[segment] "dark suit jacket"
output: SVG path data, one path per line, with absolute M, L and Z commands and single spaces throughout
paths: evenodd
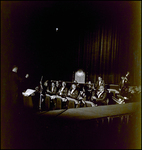
M 102 101 L 106 100 L 107 96 L 107 92 L 106 91 L 102 92 L 100 96 L 98 98 L 98 96 L 94 90 L 92 93 L 92 96 L 96 96 L 96 101 Z
M 9 89 L 10 93 L 9 93 L 11 97 L 11 102 L 16 104 L 20 102 L 18 101 L 20 101 L 22 97 L 22 93 L 21 82 L 24 81 L 24 77 L 22 80 L 21 76 L 20 78 L 17 73 L 13 72 L 11 72 L 9 76 L 10 82 Z
M 68 93 L 67 93 L 68 91 L 67 87 L 66 87 L 62 90 L 62 87 L 59 90 L 57 94 L 63 97 L 66 97 Z M 61 90 L 62 90 L 62 91 Z
M 105 86 L 105 83 L 103 79 L 100 85 L 99 86 L 99 81 L 97 79 L 95 86 L 96 89 L 99 89 L 100 86 Z
M 49 89 L 50 92 L 46 92 L 51 95 L 56 95 L 57 91 L 57 87 L 56 86 L 53 88 L 53 92 L 52 89 L 52 85 Z
M 78 100 L 82 99 L 83 100 L 85 101 L 86 99 L 86 93 L 84 91 L 80 91 L 79 95 L 78 96 Z
M 78 90 L 76 88 L 71 94 L 72 89 L 71 88 L 68 92 L 68 96 L 72 98 L 77 99 L 78 95 Z
M 92 87 L 90 90 L 89 87 L 86 91 L 86 100 L 89 101 L 91 100 L 92 92 Z

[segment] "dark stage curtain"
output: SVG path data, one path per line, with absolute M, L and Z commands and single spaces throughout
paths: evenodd
M 89 29 L 80 35 L 79 40 L 78 62 L 78 67 L 84 68 L 85 72 L 88 72 L 88 80 L 90 80 L 94 83 L 96 81 L 99 74 L 102 75 L 103 79 L 104 79 L 106 84 L 118 84 L 120 81 L 121 76 L 126 74 L 127 71 L 130 71 L 131 75 L 131 84 L 135 84 L 136 70 L 137 69 L 139 68 L 133 67 L 137 65 L 135 63 L 136 55 L 135 58 L 134 58 L 134 54 L 137 55 L 138 57 L 136 50 L 132 51 L 130 50 L 129 45 L 131 45 L 129 41 L 130 41 L 130 33 L 129 28 L 128 28 L 123 24 L 118 26 L 116 22 L 115 24 L 111 23 L 109 24 L 104 22 L 104 25 L 99 25 L 101 24 L 96 25 L 95 30 L 92 28 Z M 135 68 L 135 72 L 131 69 Z

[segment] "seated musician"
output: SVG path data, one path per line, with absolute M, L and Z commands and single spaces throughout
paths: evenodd
M 129 91 L 126 98 L 129 98 L 127 99 L 129 100 L 125 99 L 125 96 L 124 99 L 126 103 L 127 101 L 130 102 L 136 102 L 140 101 L 141 90 L 139 85 L 139 87 L 135 86 L 137 87 L 132 87 L 130 88 L 129 86 Z
M 68 91 L 67 97 L 68 101 L 70 98 L 74 101 L 76 106 L 78 105 L 76 104 L 80 104 L 79 103 L 77 99 L 78 96 L 77 83 L 73 83 L 71 86 L 71 87 Z
M 66 81 L 65 83 L 63 80 L 62 85 L 58 92 L 57 91 L 57 95 L 61 96 L 61 97 L 65 98 L 67 95 L 68 90 L 66 86 Z
M 45 96 L 47 92 L 48 89 L 49 91 L 49 82 L 50 81 L 46 80 L 43 85 L 43 89 L 42 92 L 43 96 Z
M 87 101 L 91 101 L 92 91 L 93 91 L 91 82 L 90 80 L 87 84 L 86 95 L 86 99 Z
M 70 90 L 68 91 L 68 95 L 66 95 L 72 98 L 77 99 L 78 94 L 77 85 L 74 83 L 73 83 Z
M 33 109 L 37 111 L 39 109 L 39 105 L 40 93 L 40 86 L 36 86 L 35 88 L 35 92 L 31 94 L 32 98 L 33 105 Z
M 101 86 L 105 86 L 105 83 L 101 76 L 98 76 L 98 79 L 95 84 L 95 88 L 97 91 L 100 87 Z
M 100 86 L 100 87 L 97 91 L 93 91 L 92 93 L 91 102 L 92 100 L 94 104 L 99 105 L 107 105 L 108 103 L 107 95 L 107 91 L 105 90 L 104 86 Z
M 56 87 L 54 82 L 52 80 L 51 86 L 50 86 L 48 90 L 47 88 L 47 93 L 50 95 L 56 95 L 57 91 L 57 87 Z
M 58 80 L 56 81 L 57 93 L 61 87 L 61 86 Z
M 86 99 L 86 95 L 84 86 L 83 86 L 79 93 L 78 98 L 77 96 L 78 101 L 79 99 L 80 107 L 82 107 L 87 104 L 85 103 Z
M 68 88 L 66 86 L 66 81 L 65 83 L 63 80 L 62 85 L 57 93 L 57 95 L 61 96 L 62 104 L 62 108 L 67 108 L 67 101 L 66 97 L 68 93 Z
M 51 99 L 50 104 L 51 102 L 51 109 L 55 109 L 56 107 L 56 100 L 57 86 L 56 88 L 55 83 L 53 80 L 51 83 L 51 87 L 50 85 L 49 90 L 47 88 L 47 94 L 49 94 Z

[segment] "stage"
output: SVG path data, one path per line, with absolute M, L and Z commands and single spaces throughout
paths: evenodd
M 141 114 L 140 116 L 141 105 L 139 102 L 135 102 L 122 105 L 116 105 L 83 108 L 63 109 L 59 110 L 41 111 L 36 112 L 30 109 L 25 109 L 21 112 L 11 115 L 12 119 L 11 120 L 4 118 L 6 119 L 5 128 L 5 134 L 3 133 L 5 140 L 1 142 L 3 142 L 3 147 L 7 148 L 11 148 L 18 149 L 16 148 L 33 149 L 45 149 L 71 149 L 69 148 L 75 149 L 79 148 L 84 149 L 91 149 L 102 148 L 106 149 L 108 148 L 112 149 L 121 148 L 125 149 L 134 148 L 132 149 L 140 148 L 141 124 Z

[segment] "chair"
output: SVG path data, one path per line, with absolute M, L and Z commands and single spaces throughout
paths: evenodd
M 87 107 L 87 104 L 85 102 L 79 101 L 78 108 Z
M 94 103 L 89 101 L 85 101 L 86 105 L 86 107 L 94 107 L 96 105 Z
M 51 100 L 50 95 L 46 94 L 45 101 L 45 108 L 46 110 L 50 110 L 50 98 Z
M 79 101 L 75 99 L 68 97 L 66 97 L 68 101 L 67 100 L 67 104 L 68 108 L 78 108 L 79 106 Z
M 75 108 L 75 102 L 70 100 L 68 102 L 67 108 L 68 106 L 68 110 L 70 108 Z
M 62 107 L 62 99 L 58 97 L 56 97 L 56 109 L 61 109 Z

